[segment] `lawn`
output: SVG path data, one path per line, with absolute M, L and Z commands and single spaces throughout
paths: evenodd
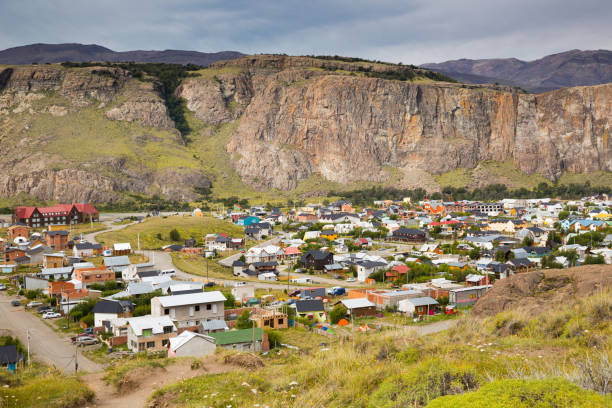
M 173 216 L 167 217 L 151 217 L 146 219 L 142 222 L 121 229 L 100 234 L 96 238 L 99 242 L 109 245 L 119 242 L 129 242 L 133 249 L 138 249 L 138 236 L 140 236 L 140 249 L 158 249 L 166 245 L 173 244 L 183 244 L 185 239 L 194 237 L 198 242 L 202 241 L 206 234 L 213 233 L 225 233 L 233 237 L 243 237 L 243 228 L 226 221 L 211 217 Z M 177 229 L 180 234 L 180 240 L 174 241 L 170 239 L 170 230 Z
M 207 262 L 203 257 L 183 254 L 176 252 L 171 253 L 171 254 L 174 265 L 179 269 L 187 273 L 204 277 L 207 277 L 207 268 L 209 278 L 224 279 L 236 279 L 233 275 L 231 268 L 225 268 L 213 260 L 208 260 L 208 267 Z M 244 281 L 244 278 L 239 279 Z

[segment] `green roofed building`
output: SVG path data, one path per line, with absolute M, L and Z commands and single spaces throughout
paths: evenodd
M 269 350 L 269 345 L 267 336 L 261 328 L 257 328 L 253 329 L 233 330 L 224 332 L 208 333 L 210 337 L 214 338 L 217 345 L 227 349 L 243 351 L 252 351 L 253 339 L 253 335 L 254 333 L 255 345 L 255 351 L 265 351 Z

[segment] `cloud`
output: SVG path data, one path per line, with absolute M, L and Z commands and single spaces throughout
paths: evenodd
M 434 62 L 458 58 L 516 57 L 524 59 L 534 59 L 555 52 L 576 48 L 585 49 L 612 48 L 612 3 L 608 0 L 584 0 L 580 2 L 564 0 L 515 0 L 511 2 L 496 0 L 397 0 L 278 1 L 266 0 L 251 1 L 193 0 L 108 0 L 101 2 L 86 0 L 3 0 L 0 16 L 0 49 L 37 42 L 56 43 L 69 42 L 96 43 L 119 51 L 137 49 L 184 49 L 204 51 L 236 50 L 248 53 L 336 54 L 408 63 Z

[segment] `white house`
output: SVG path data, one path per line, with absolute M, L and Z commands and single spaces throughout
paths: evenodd
M 170 338 L 176 337 L 177 333 L 177 329 L 171 319 L 167 316 L 155 316 L 148 315 L 144 316 L 127 318 L 128 330 L 128 334 L 127 344 L 129 349 L 134 353 L 146 351 L 163 351 L 168 347 Z
M 209 336 L 192 332 L 193 331 L 186 330 L 177 336 L 169 339 L 168 357 L 202 357 L 214 354 L 216 349 L 215 339 Z
M 271 272 L 265 272 L 267 273 L 262 273 L 258 275 L 258 279 L 260 280 L 269 281 L 277 281 L 278 279 L 277 275 L 275 273 Z

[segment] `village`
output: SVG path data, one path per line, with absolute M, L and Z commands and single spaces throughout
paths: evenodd
M 275 348 L 301 349 L 303 340 L 316 343 L 343 342 L 368 332 L 446 322 L 469 312 L 472 305 L 497 282 L 513 275 L 542 268 L 565 268 L 579 265 L 612 263 L 612 199 L 604 195 L 572 201 L 545 199 L 506 199 L 496 202 L 391 201 L 374 201 L 372 207 L 355 208 L 348 200 L 281 208 L 264 205 L 242 208 L 238 205 L 208 214 L 197 208 L 189 213 L 106 217 L 90 204 L 60 204 L 50 207 L 17 207 L 9 220 L 1 220 L 0 290 L 14 308 L 36 316 L 81 348 L 87 357 L 100 360 L 141 353 L 158 353 L 169 358 L 179 356 L 201 357 L 214 354 L 217 348 L 265 353 Z M 159 228 L 148 234 L 135 233 L 126 242 L 112 239 L 113 232 L 129 233 L 130 229 L 152 225 L 157 219 L 169 225 L 214 222 L 239 233 L 170 230 Z M 25 357 L 8 345 L 0 348 L 3 364 L 15 370 Z M 145 246 L 148 235 L 167 243 L 158 247 Z

